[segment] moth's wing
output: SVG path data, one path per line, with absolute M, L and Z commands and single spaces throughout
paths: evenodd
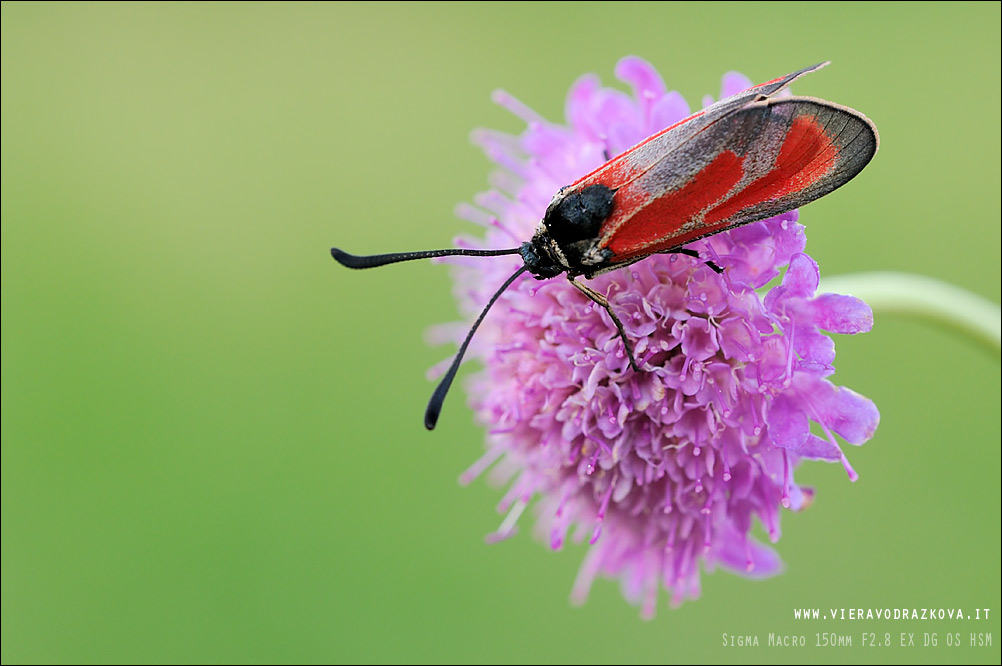
M 705 236 L 792 210 L 819 198 L 848 182 L 873 158 L 879 142 L 874 123 L 855 110 L 818 99 L 791 97 L 757 99 L 718 119 L 666 154 L 645 172 L 616 191 L 614 213 L 602 227 L 598 247 L 609 250 L 615 262 L 671 249 Z

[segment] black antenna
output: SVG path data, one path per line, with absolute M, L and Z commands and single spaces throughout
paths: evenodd
M 399 262 L 421 259 L 448 256 L 494 256 L 519 254 L 520 248 L 497 250 L 449 249 L 426 251 L 395 253 L 363 256 L 349 254 L 337 248 L 332 248 L 331 253 L 334 259 L 344 266 L 354 269 L 362 269 L 382 266 Z
M 475 332 L 484 319 L 487 313 L 502 293 L 521 275 L 529 269 L 523 265 L 495 292 L 469 331 L 449 369 L 435 390 L 429 402 L 425 416 L 425 426 L 429 431 L 435 428 L 445 397 L 454 379 L 467 348 Z

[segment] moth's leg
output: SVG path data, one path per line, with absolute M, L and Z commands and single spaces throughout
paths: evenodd
M 633 354 L 632 348 L 621 322 L 611 307 L 606 297 L 584 284 L 579 282 L 568 275 L 568 281 L 576 288 L 591 300 L 602 307 L 610 316 L 616 326 L 625 348 L 631 368 L 636 372 L 640 371 Z
M 668 253 L 680 254 L 700 259 L 699 253 L 694 250 L 686 248 L 681 248 L 676 250 L 672 250 Z M 704 263 L 715 272 L 719 274 L 723 273 L 723 269 L 712 261 L 706 260 Z

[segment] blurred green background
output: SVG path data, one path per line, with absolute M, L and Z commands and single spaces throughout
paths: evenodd
M 797 477 L 819 489 L 814 507 L 783 518 L 784 576 L 756 583 L 721 572 L 704 577 L 703 599 L 671 611 L 662 592 L 657 619 L 644 623 L 611 581 L 600 580 L 582 609 L 567 602 L 584 547 L 554 553 L 531 537 L 528 519 L 517 538 L 489 547 L 482 536 L 496 528 L 499 491 L 482 480 L 462 489 L 456 475 L 480 454 L 484 436 L 456 392 L 434 434 L 422 428 L 428 368 L 451 352 L 422 342 L 429 325 L 456 319 L 446 268 L 422 263 L 357 274 L 336 266 L 327 253 L 333 243 L 358 252 L 437 248 L 471 227 L 453 217 L 453 206 L 486 188 L 489 163 L 467 140 L 474 126 L 520 132 L 522 125 L 488 99 L 501 86 L 550 119 L 560 120 L 567 87 L 583 72 L 598 72 L 607 83 L 620 56 L 643 55 L 695 106 L 733 68 L 760 82 L 828 58 L 834 65 L 797 83 L 796 91 L 862 109 L 881 129 L 881 152 L 857 181 L 803 211 L 811 252 L 828 276 L 871 269 L 911 271 L 948 280 L 998 303 L 1000 296 L 1000 4 L 979 4 L 295 4 L 2 4 L 2 657 L 4 662 L 336 661 L 751 662 L 1000 662 L 1000 368 L 998 356 L 931 324 L 879 313 L 873 333 L 839 340 L 836 380 L 876 400 L 883 417 L 874 440 L 848 453 L 862 479 L 851 485 L 838 465 L 807 464 Z M 793 621 L 796 608 L 991 608 L 989 621 Z M 807 648 L 724 648 L 722 634 L 806 635 Z M 814 648 L 819 631 L 852 636 L 853 648 Z M 893 647 L 861 648 L 862 633 L 891 634 Z M 970 632 L 989 632 L 992 647 L 970 647 Z M 899 647 L 899 633 L 915 633 L 916 648 Z M 938 633 L 939 646 L 922 648 L 923 633 Z M 959 633 L 963 647 L 947 647 L 946 633 Z

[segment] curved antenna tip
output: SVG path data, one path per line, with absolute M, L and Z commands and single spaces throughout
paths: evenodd
M 342 265 L 347 266 L 349 265 L 349 258 L 352 256 L 336 247 L 332 247 L 330 251 L 331 256 L 339 263 Z
M 446 396 L 455 378 L 463 358 L 474 334 L 493 305 L 504 291 L 520 276 L 527 271 L 527 267 L 523 265 L 505 281 L 503 285 L 496 291 L 471 327 L 452 362 L 449 368 L 434 391 L 429 402 L 426 410 L 424 423 L 427 430 L 431 430 L 435 428 Z

